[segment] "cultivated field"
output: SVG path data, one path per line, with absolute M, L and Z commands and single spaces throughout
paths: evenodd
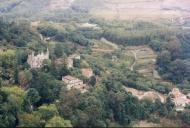
M 150 77 L 154 77 L 155 68 L 155 64 L 157 55 L 156 54 L 152 49 L 147 46 L 128 46 L 126 49 L 126 54 L 130 56 L 133 56 L 135 60 L 133 64 L 130 67 L 131 70 L 134 71 L 132 70 L 137 70 L 137 71 L 145 76 Z
M 105 0 L 103 4 L 105 6 L 91 10 L 91 14 L 98 17 L 102 17 L 107 19 L 111 19 L 130 20 L 137 20 L 135 19 L 144 20 L 156 20 L 156 21 L 160 20 L 172 21 L 172 19 L 175 19 L 180 17 L 183 16 L 189 15 L 190 7 L 190 2 L 187 0 L 140 0 Z
M 98 54 L 107 53 L 111 53 L 117 50 L 118 48 L 119 47 L 115 44 L 103 38 L 100 40 L 95 40 L 93 41 L 94 45 L 93 44 L 92 50 L 93 54 Z

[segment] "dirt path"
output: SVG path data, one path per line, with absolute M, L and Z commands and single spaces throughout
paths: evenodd
M 133 71 L 134 69 L 135 64 L 136 65 L 138 57 L 137 59 L 137 52 L 139 51 L 132 51 L 133 54 L 135 59 L 133 64 L 131 65 L 130 70 Z
M 156 101 L 154 100 L 158 99 L 163 103 L 165 103 L 166 99 L 166 98 L 167 97 L 162 94 L 153 90 L 151 91 L 143 91 L 132 88 L 131 88 L 124 86 L 123 87 L 127 92 L 131 92 L 132 94 L 133 95 L 137 97 L 138 97 L 139 100 L 144 99 L 148 99 L 152 101 Z
M 107 53 L 114 52 L 116 50 L 111 50 L 101 49 L 97 49 L 93 48 L 92 51 L 97 52 L 103 52 Z

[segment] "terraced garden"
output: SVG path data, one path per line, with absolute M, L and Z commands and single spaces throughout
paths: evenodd
M 145 76 L 150 77 L 154 77 L 153 74 L 153 73 L 155 70 L 155 64 L 157 55 L 156 54 L 152 49 L 147 46 L 128 46 L 126 49 L 126 55 L 133 56 L 135 61 L 134 62 L 131 66 L 130 68 L 132 71 L 135 70 L 144 75 Z

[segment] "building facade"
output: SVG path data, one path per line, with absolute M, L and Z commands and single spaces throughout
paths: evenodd
M 44 60 L 49 59 L 49 51 L 48 48 L 46 53 L 42 52 L 39 54 L 35 56 L 34 53 L 35 55 L 34 51 L 29 55 L 28 56 L 27 62 L 30 66 L 32 68 L 41 68 Z
M 83 83 L 83 81 L 79 79 L 69 75 L 67 76 L 62 77 L 62 81 L 67 85 L 67 89 L 70 90 L 73 88 L 77 89 L 81 91 L 83 93 L 87 91 L 87 85 Z

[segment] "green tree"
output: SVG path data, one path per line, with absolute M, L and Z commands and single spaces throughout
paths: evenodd
M 47 105 L 45 104 L 43 105 L 38 108 L 37 114 L 38 112 L 41 116 L 41 118 L 46 120 L 46 121 L 50 119 L 59 114 L 57 108 L 55 104 L 53 104 Z
M 167 48 L 170 52 L 171 54 L 172 59 L 176 59 L 174 58 L 179 57 L 181 50 L 181 44 L 179 40 L 177 40 L 179 39 L 175 37 L 171 37 L 168 43 Z
M 21 104 L 22 104 L 25 93 L 24 91 L 17 87 L 4 87 L 0 89 L 0 127 L 16 127 L 17 121 L 17 116 L 20 112 Z
M 175 82 L 178 83 L 180 83 L 184 81 L 185 80 L 190 78 L 189 75 L 190 77 L 190 67 L 189 69 L 190 65 L 190 62 L 185 60 L 178 59 L 174 61 L 169 65 L 169 73 L 172 73 L 169 75 L 169 79 L 170 79 Z
M 40 100 L 40 98 L 39 94 L 37 90 L 33 88 L 30 88 L 27 92 L 26 96 L 26 100 L 27 98 L 28 100 L 31 104 L 32 105 L 36 103 Z
M 183 112 L 181 116 L 183 122 L 189 125 L 190 125 L 190 112 Z
M 18 126 L 21 127 L 41 127 L 42 126 L 40 121 L 41 121 L 39 116 L 33 114 L 23 113 L 18 115 L 19 121 L 19 122 Z
M 59 93 L 60 91 L 63 83 L 62 82 L 57 80 L 52 76 L 49 74 L 33 71 L 33 79 L 32 79 L 30 87 L 36 89 L 38 91 L 41 98 L 39 102 L 40 103 L 49 103 L 53 102 L 57 97 L 58 99 Z
M 79 68 L 81 67 L 81 60 L 79 59 L 73 59 L 73 66 Z
M 96 78 L 97 77 L 94 76 L 90 77 L 89 84 L 93 86 L 97 85 L 96 84 Z
M 25 86 L 30 83 L 28 82 L 32 80 L 32 73 L 28 70 L 23 70 L 25 71 L 21 71 L 18 73 L 19 83 L 22 87 L 27 87 Z
M 70 121 L 69 120 L 65 120 L 62 118 L 58 116 L 56 116 L 54 117 L 47 122 L 46 127 L 72 127 L 72 125 Z
M 161 67 L 165 69 L 167 68 L 168 64 L 170 64 L 171 60 L 171 55 L 169 51 L 163 51 L 158 55 L 157 60 L 157 64 Z
M 58 58 L 62 57 L 63 53 L 63 48 L 61 44 L 60 43 L 56 43 L 55 45 L 54 52 L 57 58 Z

